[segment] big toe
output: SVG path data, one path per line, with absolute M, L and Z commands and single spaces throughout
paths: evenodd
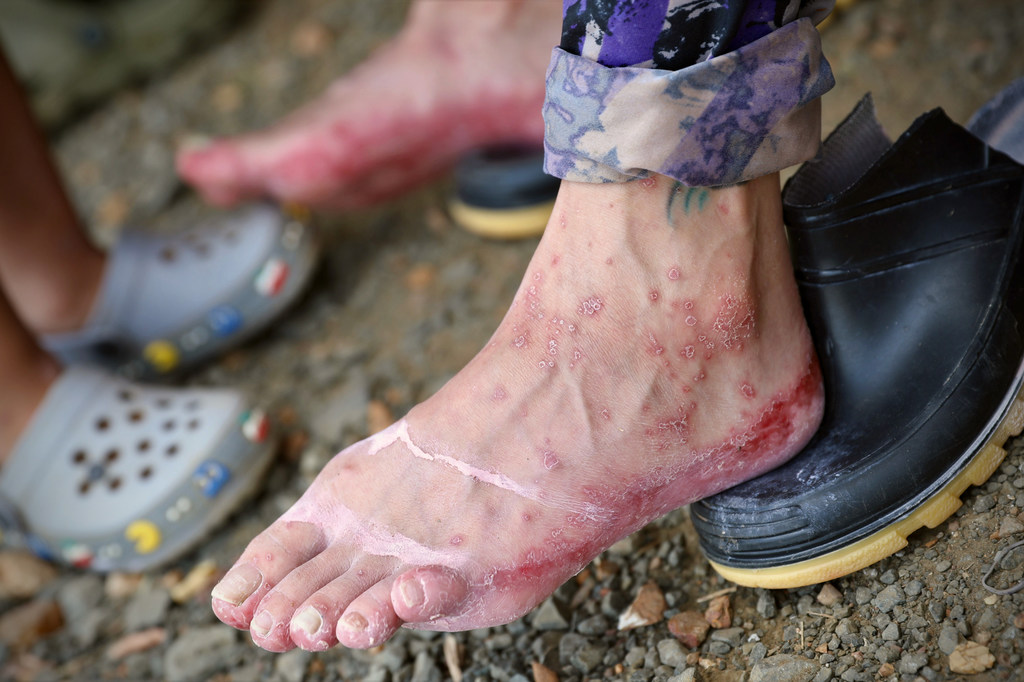
M 254 539 L 239 559 L 212 591 L 212 607 L 216 615 L 225 623 L 241 629 L 249 629 L 254 614 L 263 598 L 283 579 L 293 570 L 321 552 L 326 545 L 322 529 L 311 523 L 278 521 Z
M 398 618 L 412 625 L 421 624 L 425 625 L 442 618 L 448 618 L 458 615 L 463 609 L 469 590 L 467 582 L 463 576 L 454 570 L 444 567 L 428 566 L 411 569 L 396 577 L 391 589 L 391 600 Z
M 260 191 L 253 183 L 240 142 L 231 140 L 214 142 L 198 148 L 186 148 L 178 152 L 176 163 L 178 173 L 187 182 L 195 187 L 207 201 L 215 205 L 228 206 L 257 195 Z

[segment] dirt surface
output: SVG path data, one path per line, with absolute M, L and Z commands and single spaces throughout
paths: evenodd
M 983 589 L 980 579 L 998 550 L 1024 537 L 1024 441 L 1012 442 L 1008 459 L 988 483 L 965 494 L 964 505 L 946 524 L 914 536 L 908 548 L 866 570 L 823 586 L 772 592 L 733 587 L 716 576 L 701 554 L 684 512 L 676 512 L 613 548 L 532 614 L 506 626 L 452 635 L 404 632 L 377 651 L 270 654 L 216 621 L 209 608 L 209 579 L 181 595 L 172 589 L 195 568 L 213 578 L 228 568 L 247 541 L 294 501 L 330 455 L 431 394 L 474 355 L 502 317 L 536 244 L 486 242 L 452 227 L 443 210 L 448 187 L 445 181 L 375 210 L 318 217 L 325 239 L 324 262 L 309 294 L 273 331 L 187 380 L 191 384 L 240 386 L 266 401 L 281 428 L 281 453 L 263 493 L 196 552 L 169 568 L 144 575 L 102 577 L 61 569 L 52 576 L 33 566 L 26 572 L 43 579 L 32 595 L 0 600 L 0 679 L 282 681 L 385 680 L 710 680 L 954 680 L 964 657 L 983 668 L 975 680 L 1024 679 L 1024 592 L 1000 597 Z M 109 244 L 123 222 L 154 222 L 169 229 L 213 212 L 179 184 L 172 170 L 173 149 L 189 133 L 226 134 L 268 124 L 322 89 L 400 26 L 405 3 L 310 0 L 272 0 L 257 5 L 229 35 L 143 87 L 122 93 L 64 130 L 54 144 L 76 202 L 100 241 Z M 1024 4 L 1017 0 L 860 0 L 824 28 L 824 45 L 840 84 L 824 99 L 824 129 L 831 130 L 866 90 L 873 92 L 883 125 L 896 136 L 920 113 L 940 105 L 959 122 L 1013 78 L 1024 74 Z M 618 630 L 619 617 L 648 582 L 666 601 L 661 620 L 635 629 Z M 703 614 L 720 591 L 730 613 L 705 616 L 716 625 L 708 633 L 690 623 L 691 649 L 673 635 L 690 611 Z M 1006 585 L 1021 578 L 1024 551 L 1001 562 Z

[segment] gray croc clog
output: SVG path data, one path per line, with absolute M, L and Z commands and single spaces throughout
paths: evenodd
M 197 543 L 255 490 L 274 453 L 267 419 L 261 411 L 251 409 L 236 391 L 147 387 L 124 381 L 95 368 L 68 368 L 52 386 L 0 471 L 0 526 L 5 544 L 27 547 L 44 558 L 99 571 L 142 571 L 175 558 Z
M 84 327 L 72 333 L 47 335 L 41 342 L 66 365 L 86 364 L 111 369 L 131 379 L 151 379 L 187 369 L 227 350 L 265 327 L 299 297 L 311 277 L 318 253 L 316 237 L 301 209 L 280 209 L 267 205 L 255 205 L 223 215 L 184 231 L 167 234 L 128 229 L 112 250 L 97 300 Z

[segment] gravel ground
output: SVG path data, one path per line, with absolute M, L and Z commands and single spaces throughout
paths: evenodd
M 308 296 L 275 330 L 187 380 L 195 384 L 240 386 L 267 400 L 281 428 L 281 452 L 264 492 L 198 551 L 168 569 L 147 574 L 100 576 L 47 568 L 7 552 L 0 560 L 0 679 L 215 680 L 219 682 L 365 680 L 632 680 L 778 681 L 945 680 L 977 668 L 976 680 L 1024 679 L 1024 592 L 1001 597 L 984 590 L 980 579 L 998 551 L 1024 536 L 1024 440 L 1011 441 L 1009 457 L 991 481 L 965 494 L 964 505 L 946 524 L 914 535 L 909 547 L 875 566 L 825 586 L 775 592 L 734 587 L 716 576 L 701 554 L 684 510 L 674 513 L 610 549 L 532 614 L 506 626 L 449 635 L 405 631 L 376 651 L 268 654 L 216 620 L 208 607 L 210 585 L 253 536 L 296 499 L 331 453 L 387 424 L 434 391 L 476 352 L 502 317 L 536 243 L 485 242 L 453 228 L 443 212 L 447 185 L 443 182 L 376 210 L 320 218 L 326 241 L 325 261 Z M 155 221 L 171 229 L 210 211 L 180 185 L 172 172 L 172 151 L 188 131 L 223 134 L 269 123 L 318 91 L 398 27 L 405 3 L 303 0 L 261 2 L 231 34 L 141 89 L 118 93 L 99 109 L 64 129 L 55 144 L 77 204 L 101 241 L 108 244 L 123 221 Z M 959 122 L 1024 69 L 1024 5 L 1018 0 L 860 0 L 825 28 L 825 45 L 840 84 L 825 100 L 825 128 L 830 131 L 867 89 L 873 91 L 883 122 L 892 135 L 901 132 L 917 114 L 940 104 Z M 1006 586 L 1022 579 L 1023 551 L 1002 560 L 999 579 Z

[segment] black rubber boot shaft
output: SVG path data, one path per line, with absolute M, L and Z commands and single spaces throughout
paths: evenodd
M 543 172 L 543 150 L 526 145 L 507 144 L 488 146 L 469 153 L 460 160 L 455 169 L 456 197 L 468 206 L 487 209 L 511 209 L 545 203 L 553 200 L 557 194 L 560 183 L 559 179 Z
M 708 558 L 734 568 L 764 568 L 796 563 L 841 549 L 894 523 L 922 505 L 966 466 L 998 424 L 1019 389 L 1024 348 L 1024 267 L 1019 267 L 1024 168 L 953 123 L 939 109 L 923 116 L 890 148 L 874 120 L 870 100 L 865 100 L 826 142 L 821 160 L 806 164 L 783 190 L 784 212 L 800 294 L 822 368 L 826 389 L 826 411 L 819 432 L 797 457 L 776 470 L 693 505 L 690 512 Z

